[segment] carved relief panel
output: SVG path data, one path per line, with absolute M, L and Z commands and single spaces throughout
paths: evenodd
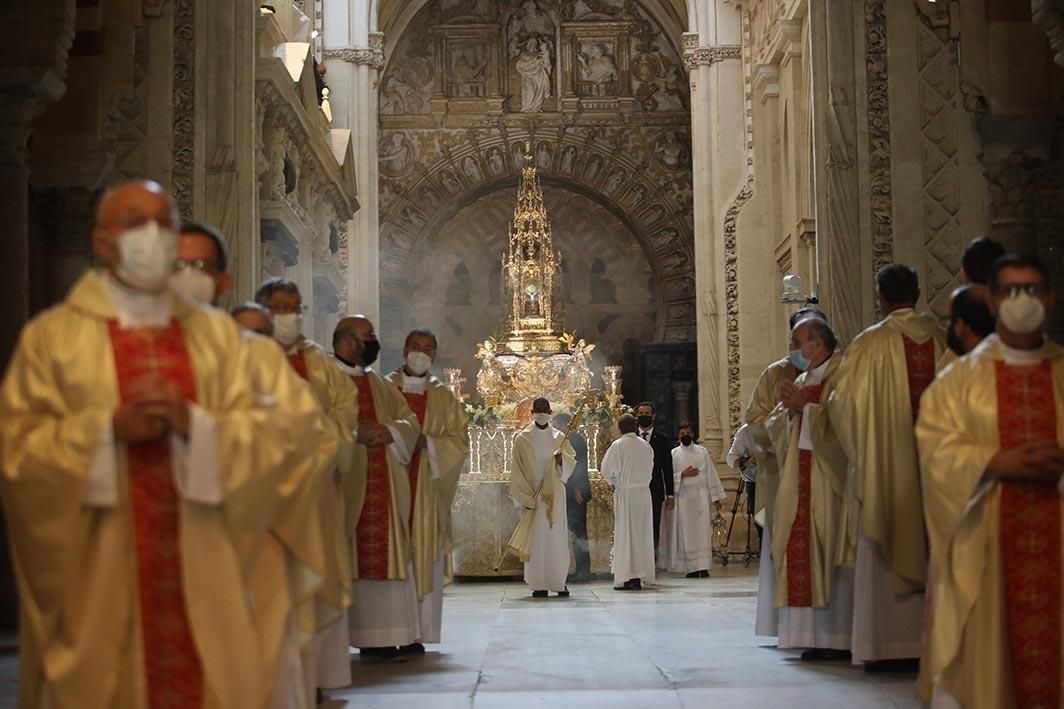
M 605 111 L 616 110 L 621 107 L 630 109 L 632 104 L 628 36 L 631 22 L 574 22 L 562 24 L 562 65 L 565 82 L 563 90 L 563 108 L 568 111 L 580 110 Z

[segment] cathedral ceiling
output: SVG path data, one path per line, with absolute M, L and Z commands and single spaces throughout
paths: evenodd
M 638 307 L 618 303 L 618 316 L 587 334 L 590 338 L 693 341 L 694 284 L 690 131 L 688 84 L 677 47 L 652 14 L 631 0 L 580 0 L 557 3 L 534 0 L 433 0 L 418 12 L 395 41 L 379 85 L 381 132 L 379 143 L 382 305 L 398 330 L 419 324 L 440 327 L 438 322 L 407 322 L 422 305 L 420 285 L 427 279 L 453 276 L 431 272 L 443 232 L 459 223 L 474 231 L 450 244 L 451 254 L 468 268 L 473 280 L 490 277 L 474 264 L 501 257 L 523 153 L 530 147 L 544 185 L 548 185 L 547 210 L 578 200 L 617 223 L 618 248 L 607 248 L 602 234 L 576 222 L 554 225 L 555 238 L 571 245 L 573 278 L 589 280 L 593 261 L 580 252 L 602 248 L 601 269 L 617 275 L 632 266 L 607 259 L 637 260 L 654 284 Z M 462 212 L 497 191 L 510 201 L 510 210 L 489 210 L 470 222 Z M 567 310 L 567 327 L 576 327 L 572 308 Z M 486 324 L 479 340 L 495 330 Z

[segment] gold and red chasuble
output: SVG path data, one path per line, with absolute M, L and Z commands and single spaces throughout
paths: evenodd
M 786 553 L 788 607 L 802 608 L 813 606 L 812 581 L 812 559 L 811 554 L 812 530 L 811 489 L 812 450 L 799 450 L 797 510 L 788 541 Z M 821 384 L 803 387 L 803 391 L 809 396 L 809 403 L 819 403 L 824 386 Z
M 934 338 L 929 338 L 920 345 L 905 335 L 901 335 L 904 345 L 912 420 L 915 422 L 918 416 L 920 399 L 925 390 L 934 380 L 936 373 L 935 344 Z
M 366 448 L 367 456 L 366 494 L 361 514 L 357 524 L 356 533 L 358 564 L 358 579 L 387 580 L 389 576 L 390 496 L 389 469 L 386 446 L 374 446 Z M 372 388 L 365 375 L 351 377 L 357 385 L 359 410 L 358 419 L 359 424 L 378 422 Z
M 1062 565 L 1060 496 L 1056 488 L 1002 482 L 1000 528 L 1002 549 L 1008 645 L 1018 707 L 1061 707 L 1061 577 Z M 1018 366 L 995 362 L 999 440 L 1002 449 L 1041 443 L 1057 444 L 1054 389 L 1050 362 L 1044 361 L 1038 365 Z
M 304 349 L 299 349 L 294 353 L 286 355 L 289 363 L 297 374 L 304 380 L 309 380 L 309 375 L 305 358 Z
M 202 666 L 192 638 L 183 592 L 180 541 L 179 497 L 175 488 L 169 439 L 126 444 L 127 466 L 135 536 L 138 593 L 149 706 L 153 709 L 185 709 L 202 706 L 204 694 Z M 181 326 L 176 321 L 163 328 L 134 328 L 122 330 L 113 319 L 109 327 L 120 395 L 123 404 L 131 399 L 139 381 L 146 377 L 158 377 L 177 386 L 183 397 L 190 402 L 196 401 L 195 379 Z
M 413 455 L 408 470 L 411 494 L 410 513 L 410 527 L 413 527 L 415 506 L 422 451 L 416 450 Z M 410 408 L 416 415 L 419 425 L 424 426 L 427 409 L 428 397 L 427 392 L 416 393 L 402 392 Z

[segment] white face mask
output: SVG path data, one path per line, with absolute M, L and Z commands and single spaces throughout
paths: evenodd
M 118 279 L 137 290 L 155 293 L 165 290 L 172 272 L 177 255 L 177 237 L 173 230 L 163 228 L 156 221 L 151 221 L 122 233 L 118 241 L 120 260 L 117 270 Z
M 548 413 L 544 413 L 540 412 L 534 414 L 533 418 L 536 424 L 542 427 L 548 425 L 550 421 L 551 415 Z
M 170 278 L 170 285 L 172 289 L 186 296 L 199 304 L 210 305 L 214 302 L 216 291 L 216 285 L 214 279 L 199 269 L 189 267 L 172 274 Z
M 1006 298 L 1000 305 L 998 314 L 1001 322 L 1008 331 L 1018 334 L 1029 334 L 1041 329 L 1045 319 L 1045 309 L 1041 301 L 1028 293 L 1022 292 L 1017 295 Z
M 408 372 L 415 376 L 421 376 L 427 373 L 432 363 L 431 357 L 425 353 L 416 351 L 411 351 L 406 355 L 405 362 L 406 368 Z
M 302 313 L 297 313 L 293 314 L 274 315 L 274 337 L 280 342 L 285 345 L 290 345 L 296 342 L 301 336 L 302 320 Z

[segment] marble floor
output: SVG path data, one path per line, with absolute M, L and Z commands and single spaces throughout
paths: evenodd
M 845 663 L 802 663 L 798 652 L 777 650 L 770 641 L 753 637 L 756 579 L 753 570 L 734 566 L 715 569 L 713 579 L 699 579 L 665 576 L 654 590 L 616 593 L 609 582 L 573 585 L 570 599 L 532 599 L 522 583 L 464 583 L 448 588 L 444 608 L 443 645 L 429 647 L 425 656 L 394 664 L 370 664 L 352 655 L 354 683 L 350 689 L 330 692 L 329 709 L 377 708 L 398 709 L 522 709 L 526 707 L 631 709 L 686 707 L 766 707 L 790 709 L 836 707 L 917 707 L 912 695 L 914 675 L 874 675 Z
M 570 599 L 531 599 L 523 583 L 462 583 L 446 589 L 442 646 L 430 646 L 425 656 L 394 664 L 372 664 L 352 655 L 353 687 L 331 693 L 327 709 L 523 709 L 527 707 L 638 709 L 769 707 L 773 709 L 896 707 L 919 707 L 912 697 L 913 675 L 873 675 L 844 663 L 802 663 L 798 652 L 777 650 L 769 640 L 753 637 L 756 578 L 752 569 L 732 566 L 714 569 L 711 579 L 661 578 L 655 590 L 616 593 L 609 582 L 573 585 Z M 12 642 L 0 643 L 0 709 L 16 707 L 17 665 Z

